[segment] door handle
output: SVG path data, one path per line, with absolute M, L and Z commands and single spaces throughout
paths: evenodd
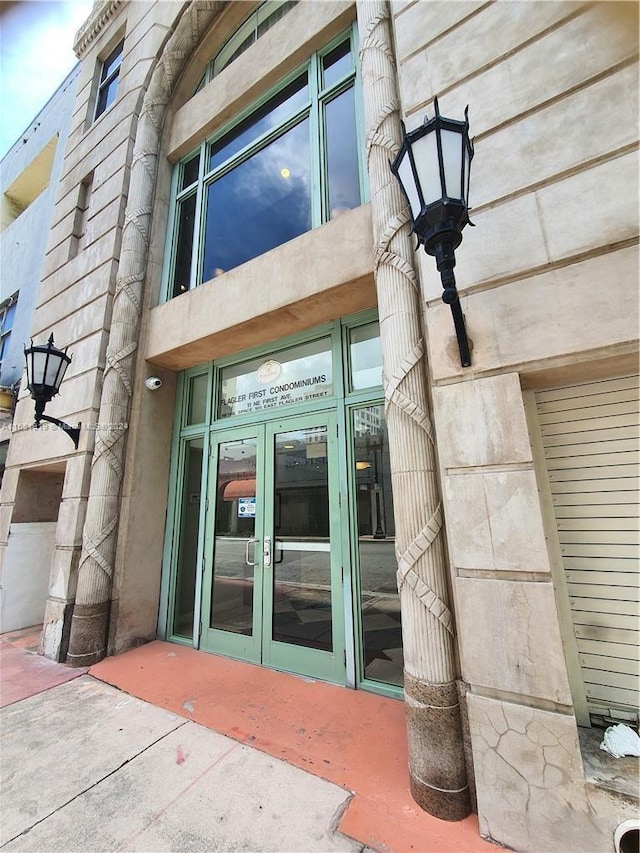
M 271 565 L 271 536 L 265 536 L 263 540 L 263 564 L 264 568 L 269 568 Z
M 246 541 L 245 554 L 245 561 L 247 565 L 252 567 L 256 565 L 255 559 L 253 562 L 249 560 L 249 547 L 253 542 L 254 546 L 258 540 L 255 538 L 251 538 Z M 255 551 L 254 554 L 255 557 Z

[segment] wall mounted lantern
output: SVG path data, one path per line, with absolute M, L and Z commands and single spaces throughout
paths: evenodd
M 43 414 L 46 405 L 58 392 L 71 358 L 66 352 L 55 347 L 52 333 L 46 345 L 34 345 L 32 340 L 30 348 L 24 348 L 27 374 L 27 386 L 35 403 L 35 427 L 39 428 L 42 421 L 46 421 L 60 427 L 72 440 L 77 450 L 80 433 L 80 423 L 76 429 L 58 419 Z
M 403 123 L 403 143 L 390 169 L 398 180 L 410 207 L 413 231 L 428 254 L 435 257 L 443 288 L 442 300 L 451 307 L 463 368 L 471 365 L 469 344 L 453 271 L 455 264 L 455 250 L 462 241 L 462 230 L 469 222 L 468 203 L 470 164 L 473 154 L 473 145 L 469 137 L 468 106 L 463 122 L 440 116 L 437 97 L 434 102 L 435 116 L 431 119 L 425 118 L 423 125 L 408 133 Z

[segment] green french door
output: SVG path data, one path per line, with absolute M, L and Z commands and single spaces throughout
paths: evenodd
M 211 472 L 206 524 L 200 646 L 204 649 L 281 669 L 340 683 L 345 681 L 345 640 L 343 594 L 343 570 L 338 475 L 336 418 L 334 412 L 324 412 L 211 433 Z

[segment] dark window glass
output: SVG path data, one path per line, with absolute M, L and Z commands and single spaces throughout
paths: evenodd
M 202 280 L 206 281 L 308 231 L 311 226 L 311 192 L 309 130 L 309 120 L 306 119 L 208 186 L 203 273 Z
M 350 383 L 352 391 L 382 385 L 383 380 L 382 369 L 382 357 L 379 325 L 377 321 L 363 326 L 359 326 L 350 330 Z
M 0 339 L 0 363 L 4 359 L 6 350 L 8 349 L 9 339 L 10 341 L 11 335 L 9 331 Z
M 351 71 L 352 67 L 352 63 L 350 45 L 350 41 L 345 41 L 326 55 L 323 59 L 323 77 L 324 89 L 332 85 Z
M 333 220 L 339 217 L 341 213 L 360 205 L 360 195 L 357 142 L 355 124 L 354 89 L 350 88 L 327 104 L 325 113 L 326 127 L 326 147 L 328 182 L 329 218 Z
M 100 79 L 100 84 L 96 104 L 95 117 L 98 118 L 115 99 L 122 58 L 124 41 L 121 41 L 103 63 Z
M 180 191 L 185 189 L 197 181 L 199 173 L 199 167 L 200 157 L 198 155 L 184 164 Z
M 172 290 L 173 296 L 177 296 L 189 290 L 191 271 L 194 226 L 196 207 L 196 197 L 195 193 L 179 203 L 179 221 L 177 239 L 176 257 Z
M 247 563 L 257 561 L 255 533 L 256 511 L 256 475 L 257 443 L 253 437 L 239 441 L 221 442 L 219 446 L 216 508 L 212 598 L 209 627 L 250 636 L 253 632 L 254 566 Z M 248 556 L 253 545 L 253 555 Z
M 13 322 L 17 307 L 17 300 L 9 305 L 6 309 L 2 322 L 2 332 L 5 333 L 11 330 L 13 325 Z
M 257 29 L 257 38 L 259 38 L 263 35 L 292 8 L 296 5 L 297 0 L 288 0 L 288 2 L 283 2 L 271 12 L 267 18 L 259 23 Z
M 205 373 L 191 378 L 189 382 L 189 389 L 187 415 L 186 425 L 198 424 L 206 421 L 207 410 L 206 406 L 209 381 L 208 374 Z
M 212 171 L 265 132 L 275 127 L 287 116 L 293 113 L 309 100 L 306 72 L 286 87 L 227 134 L 211 146 L 209 167 Z
M 122 59 L 123 42 L 120 42 L 118 46 L 114 50 L 107 58 L 104 62 L 101 78 L 101 82 L 105 80 L 116 70 L 120 64 Z
M 364 678 L 401 686 L 403 682 L 403 655 L 400 604 L 396 577 L 397 567 L 388 439 L 383 404 L 356 409 L 353 413 L 355 472 L 358 531 L 358 551 L 362 645 L 362 674 Z
M 116 95 L 117 90 L 118 78 L 116 77 L 106 83 L 100 90 L 96 112 L 96 117 L 102 114 L 114 100 Z
M 272 638 L 277 641 L 328 651 L 332 649 L 331 556 L 330 551 L 327 430 L 325 425 L 278 434 L 275 438 L 274 499 L 276 509 L 274 522 L 275 532 L 273 569 L 273 589 Z
M 177 564 L 176 585 L 172 631 L 174 635 L 190 638 L 193 634 L 194 620 L 194 606 L 197 560 L 203 450 L 203 438 L 197 438 L 187 442 L 185 457 L 180 526 L 180 547 Z
M 278 3 L 270 2 L 263 3 L 237 30 L 217 53 L 212 63 L 213 75 L 217 74 L 244 52 L 259 38 L 265 33 L 292 8 L 296 5 L 297 0 L 289 0 L 289 2 Z
M 248 49 L 254 42 L 256 38 L 255 33 L 251 33 L 238 47 L 226 60 L 223 67 L 225 67 Z

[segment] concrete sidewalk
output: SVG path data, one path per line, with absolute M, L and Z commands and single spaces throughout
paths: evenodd
M 88 675 L 84 675 L 8 705 L 2 711 L 1 771 L 2 819 L 0 845 L 6 851 L 215 851 L 362 851 L 365 847 L 334 830 L 351 795 L 346 790 L 261 752 L 131 696 Z
M 490 853 L 498 848 L 480 838 L 475 814 L 457 823 L 443 822 L 420 810 L 409 793 L 403 704 L 391 699 L 310 680 L 158 641 L 101 662 L 86 672 L 48 661 L 36 654 L 40 633 L 39 627 L 0 637 L 1 803 L 0 849 L 46 853 L 149 850 L 155 853 L 222 851 L 378 851 L 382 853 Z

